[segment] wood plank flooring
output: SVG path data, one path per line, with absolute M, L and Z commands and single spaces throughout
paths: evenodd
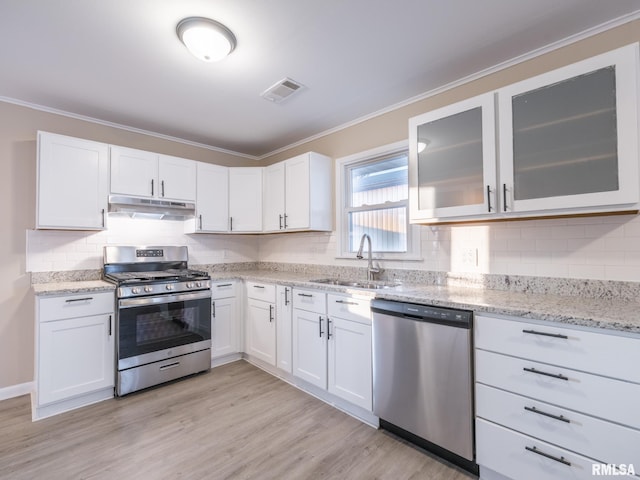
M 384 432 L 370 427 L 251 365 L 243 360 L 214 369 L 208 373 L 158 388 L 103 402 L 32 423 L 28 395 L 0 402 L 0 479 L 37 480 L 116 479 L 120 480 L 211 479 L 391 479 L 467 480 L 476 478 Z

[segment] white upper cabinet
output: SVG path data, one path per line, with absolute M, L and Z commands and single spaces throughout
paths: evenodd
M 37 191 L 37 216 L 36 227 L 42 229 L 71 229 L 100 230 L 105 228 L 105 221 L 108 204 L 108 146 L 104 144 L 45 132 L 38 132 Z
M 410 119 L 410 206 L 412 222 L 455 221 L 595 213 L 638 210 L 640 180 L 638 152 L 638 44 L 633 44 L 502 88 L 498 90 Z
M 262 184 L 263 186 L 262 174 L 263 168 L 259 167 L 230 167 L 229 172 L 229 232 L 262 232 Z
M 450 105 L 410 119 L 410 158 L 409 167 L 410 199 L 410 218 L 411 222 L 487 214 L 495 211 L 495 195 L 496 173 L 494 96 L 492 92 Z
M 304 230 L 327 231 L 332 230 L 332 162 L 329 157 L 313 152 L 309 152 L 265 168 L 264 185 L 264 231 L 270 232 L 279 231 L 300 231 Z
M 111 146 L 110 150 L 111 172 L 111 193 L 116 194 L 172 200 L 195 201 L 196 197 L 196 162 L 190 160 L 123 147 Z
M 633 44 L 506 87 L 499 91 L 499 118 L 506 120 L 500 122 L 500 187 L 503 198 L 500 207 L 503 212 L 525 212 L 564 209 L 598 209 L 609 210 L 617 206 L 621 209 L 637 204 L 639 187 L 638 152 L 638 104 L 637 95 L 638 44 Z
M 229 167 L 197 162 L 197 185 L 195 227 L 195 232 L 227 232 L 229 225 Z

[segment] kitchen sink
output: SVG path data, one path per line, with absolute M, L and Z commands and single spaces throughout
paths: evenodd
M 325 278 L 323 279 L 318 279 L 310 280 L 310 282 L 331 285 L 367 289 L 383 289 L 394 288 L 400 286 L 399 284 L 395 283 L 379 281 L 364 281 L 346 280 L 334 278 Z

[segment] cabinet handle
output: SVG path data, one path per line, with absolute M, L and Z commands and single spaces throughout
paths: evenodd
M 289 304 L 288 295 L 289 288 L 287 287 L 285 287 L 284 292 L 284 305 L 287 306 Z
M 216 285 L 217 288 L 230 287 L 233 285 L 231 283 L 227 283 L 225 284 L 220 284 Z
M 155 195 L 154 194 L 154 179 L 151 179 L 151 196 Z
M 287 229 L 288 228 L 287 219 L 288 216 L 285 212 L 284 217 L 284 229 Z
M 532 447 L 525 446 L 525 450 L 532 452 L 550 459 L 568 466 L 571 466 L 571 463 L 564 458 L 563 456 L 559 457 L 559 458 L 544 452 L 540 450 L 535 447 L 536 446 Z
M 350 305 L 359 305 L 359 303 L 357 302 L 342 300 L 335 300 L 335 303 Z
M 216 316 L 216 308 L 215 301 L 212 301 L 212 318 L 215 318 Z
M 532 330 L 523 329 L 522 332 L 528 334 L 538 335 L 551 337 L 563 339 L 568 339 L 567 335 L 552 333 L 543 332 Z
M 232 231 L 233 231 L 233 221 L 232 217 L 229 217 L 229 230 Z
M 487 185 L 486 187 L 487 193 L 488 211 L 489 212 L 493 211 L 492 210 L 491 199 L 491 192 L 490 185 Z
M 202 214 L 200 214 L 199 217 L 199 230 L 202 230 Z
M 327 319 L 327 336 L 328 340 L 331 339 L 332 336 L 331 331 L 331 321 L 329 317 Z
M 282 220 L 283 222 L 283 216 L 281 213 L 279 216 L 279 229 L 282 229 L 283 227 Z
M 274 306 L 270 304 L 269 307 L 269 320 L 271 324 L 274 320 L 273 313 Z
M 321 339 L 324 332 L 322 330 L 323 317 L 321 316 L 319 316 L 319 324 L 318 322 L 319 328 L 319 336 Z
M 79 302 L 89 301 L 93 300 L 93 297 L 84 297 L 82 298 L 77 298 L 69 299 L 65 300 L 66 303 Z
M 548 417 L 557 420 L 567 423 L 571 423 L 571 421 L 563 416 L 564 415 L 556 415 L 552 414 L 536 409 L 536 407 L 530 407 L 524 406 L 524 409 L 527 411 Z
M 265 287 L 266 286 L 258 285 L 253 285 L 254 288 L 264 289 Z
M 507 188 L 506 184 L 503 184 L 503 211 L 506 212 L 507 212 Z
M 161 196 L 164 197 L 165 195 L 165 186 L 164 188 L 165 183 L 163 179 L 161 182 Z
M 524 367 L 523 370 L 528 372 L 537 374 L 550 377 L 567 381 L 569 380 L 569 378 L 561 374 L 554 374 L 542 371 L 537 370 L 534 368 L 530 368 Z
M 103 208 L 101 212 L 102 214 L 102 226 L 104 229 L 105 225 L 105 209 Z
M 301 297 L 308 297 L 310 298 L 314 296 L 311 294 L 301 293 L 296 294 Z
M 109 315 L 109 336 L 112 336 L 112 315 Z

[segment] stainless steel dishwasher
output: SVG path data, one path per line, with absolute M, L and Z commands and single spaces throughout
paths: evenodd
M 372 303 L 373 324 L 373 411 L 380 419 L 380 426 L 476 474 L 479 470 L 475 463 L 474 432 L 472 341 L 472 312 L 431 306 L 374 299 Z

